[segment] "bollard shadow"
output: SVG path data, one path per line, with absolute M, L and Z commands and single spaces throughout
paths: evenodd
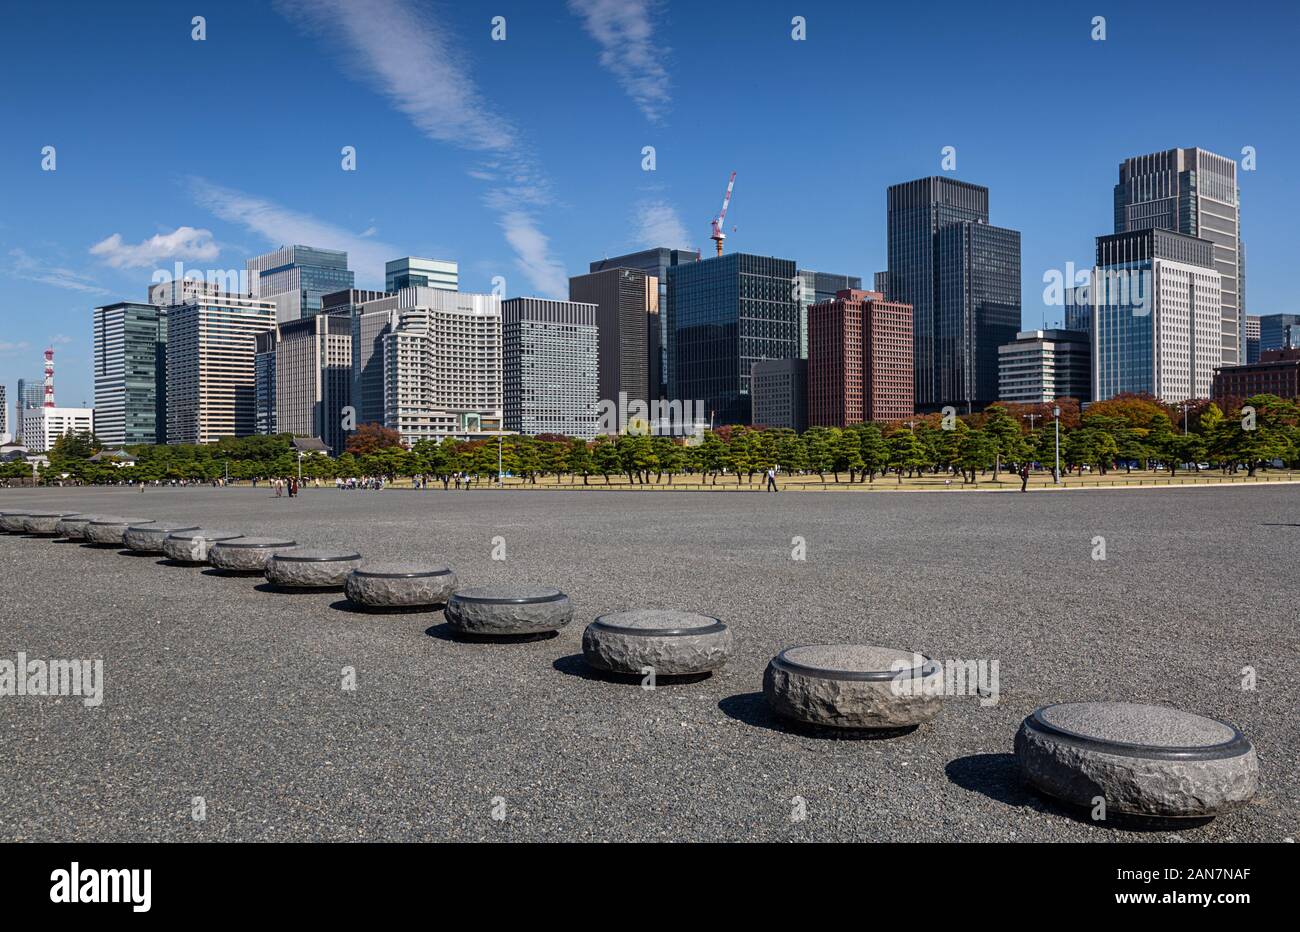
M 220 578 L 264 578 L 264 572 L 257 570 L 248 570 L 244 571 L 213 568 L 202 569 L 202 575 Z
M 906 736 L 916 731 L 919 726 L 894 729 L 870 730 L 839 729 L 796 722 L 776 715 L 771 709 L 762 691 L 735 695 L 722 699 L 717 706 L 725 715 L 744 724 L 792 736 L 816 738 L 826 740 L 868 741 L 889 740 Z
M 1202 827 L 1213 821 L 1213 817 L 1163 818 L 1111 812 L 1105 820 L 1093 820 L 1091 808 L 1065 802 L 1040 791 L 1025 782 L 1014 753 L 968 755 L 954 760 L 945 765 L 945 773 L 953 784 L 1015 808 L 1026 808 L 1045 814 L 1062 815 L 1082 825 L 1139 833 L 1177 832 Z
M 579 653 L 558 658 L 552 665 L 554 669 L 563 674 L 586 680 L 613 684 L 634 686 L 641 688 L 644 678 L 642 674 L 627 674 L 604 670 L 594 667 L 587 663 L 583 654 Z M 710 678 L 711 672 L 683 675 L 670 675 L 656 674 L 655 687 L 686 685 L 702 682 Z
M 343 586 L 327 587 L 293 587 L 266 582 L 253 587 L 255 591 L 266 593 L 289 595 L 316 595 L 338 593 L 343 591 Z
M 442 606 L 438 605 L 394 606 L 389 607 L 369 606 L 345 598 L 330 604 L 331 609 L 347 613 L 367 615 L 407 615 L 435 613 L 441 610 Z
M 190 563 L 179 561 L 169 558 L 161 558 L 156 561 L 156 565 L 163 567 L 190 569 L 197 569 L 203 565 L 199 563 Z
M 137 558 L 145 558 L 156 557 L 156 553 L 147 551 L 139 551 L 128 549 L 121 549 L 117 552 L 119 556 L 125 556 Z
M 445 622 L 426 629 L 425 634 L 430 637 L 452 642 L 490 644 L 499 643 L 505 644 L 518 643 L 527 643 L 551 640 L 558 636 L 559 631 L 550 631 L 531 634 L 509 635 L 499 636 L 470 634 L 457 631 Z

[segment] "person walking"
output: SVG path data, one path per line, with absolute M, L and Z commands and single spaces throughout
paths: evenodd
M 1030 474 L 1029 466 L 1026 462 L 1020 466 L 1019 475 L 1022 481 L 1021 492 L 1027 492 L 1027 485 Z

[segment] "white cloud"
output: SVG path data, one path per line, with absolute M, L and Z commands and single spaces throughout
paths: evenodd
M 516 265 L 542 295 L 567 297 L 568 285 L 567 275 L 563 264 L 549 256 L 548 239 L 538 228 L 533 217 L 524 211 L 510 211 L 502 215 L 500 223 L 508 242 L 516 252 Z
M 349 256 L 349 264 L 357 273 L 359 278 L 371 283 L 381 283 L 384 278 L 384 262 L 404 254 L 396 247 L 370 237 L 360 236 L 333 224 L 241 191 L 213 184 L 201 178 L 190 178 L 189 182 L 192 194 L 197 204 L 221 219 L 239 225 L 261 236 L 272 246 L 303 244 L 346 250 Z
M 113 268 L 122 269 L 146 268 L 157 265 L 162 260 L 175 259 L 193 261 L 214 261 L 220 254 L 220 247 L 214 242 L 210 231 L 182 225 L 171 233 L 157 234 L 137 244 L 125 243 L 121 235 L 116 232 L 90 248 L 90 253 L 100 258 Z
M 483 196 L 487 206 L 501 214 L 499 222 L 516 256 L 516 263 L 539 292 L 562 297 L 568 293 L 562 265 L 549 255 L 547 238 L 541 233 L 531 210 L 550 203 L 550 184 L 520 140 L 518 132 L 510 121 L 493 111 L 476 86 L 452 35 L 440 25 L 434 12 L 416 9 L 408 0 L 373 0 L 364 4 L 350 0 L 279 0 L 277 7 L 283 15 L 325 39 L 343 42 L 345 54 L 340 57 L 345 67 L 357 71 L 427 138 L 489 155 L 489 161 L 470 170 L 471 177 L 496 185 Z
M 0 354 L 6 354 L 25 351 L 30 348 L 30 344 L 25 341 L 14 342 L 8 341 L 0 341 Z
M 640 247 L 655 247 L 686 248 L 691 240 L 675 208 L 663 201 L 643 200 L 637 204 L 637 242 Z
M 652 123 L 661 123 L 671 103 L 670 81 L 662 62 L 668 51 L 654 41 L 652 15 L 655 4 L 649 0 L 569 0 L 569 7 L 574 13 L 583 17 L 586 30 L 601 47 L 600 64 L 613 73 L 626 92 Z
M 8 251 L 11 261 L 4 270 L 10 277 L 39 283 L 87 294 L 102 295 L 110 294 L 109 290 L 99 285 L 91 276 L 79 271 L 51 264 L 32 256 L 20 248 L 15 248 Z
M 73 341 L 71 337 L 60 333 L 50 338 L 49 345 L 64 345 L 71 344 Z

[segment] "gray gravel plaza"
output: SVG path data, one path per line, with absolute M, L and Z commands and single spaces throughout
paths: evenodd
M 0 657 L 103 659 L 104 703 L 88 709 L 78 697 L 0 696 L 0 839 L 37 841 L 372 840 L 1280 841 L 1300 835 L 1300 571 L 1300 490 L 1287 486 L 977 494 L 834 495 L 305 489 L 297 499 L 275 498 L 270 488 L 0 489 L 0 508 L 129 514 L 360 553 L 366 561 L 449 564 L 463 586 L 557 586 L 573 599 L 574 621 L 555 635 L 497 642 L 456 637 L 439 612 L 365 614 L 336 591 L 278 592 L 264 581 L 68 541 L 0 534 Z M 1022 786 L 1012 752 L 1017 727 L 1039 705 L 1092 699 L 1164 704 L 1236 724 L 1256 746 L 1261 785 L 1254 801 L 1206 823 L 1156 831 L 1089 821 Z M 953 695 L 936 721 L 887 740 L 806 731 L 774 717 L 760 692 L 767 661 L 790 645 L 848 642 L 897 646 L 944 660 L 998 661 L 998 701 Z M 647 689 L 589 668 L 581 657 L 582 631 L 596 616 L 648 606 L 718 616 L 735 637 L 730 661 L 709 677 Z M 192 819 L 193 797 L 203 797 L 207 818 Z M 1245 667 L 1254 669 L 1255 689 L 1242 689 Z M 807 560 L 791 559 L 801 537 Z M 1092 559 L 1102 536 L 1107 559 Z

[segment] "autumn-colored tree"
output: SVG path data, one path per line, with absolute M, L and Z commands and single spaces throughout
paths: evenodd
M 346 451 L 357 456 L 371 455 L 382 450 L 403 447 L 400 432 L 376 423 L 367 423 L 358 426 L 347 440 Z

